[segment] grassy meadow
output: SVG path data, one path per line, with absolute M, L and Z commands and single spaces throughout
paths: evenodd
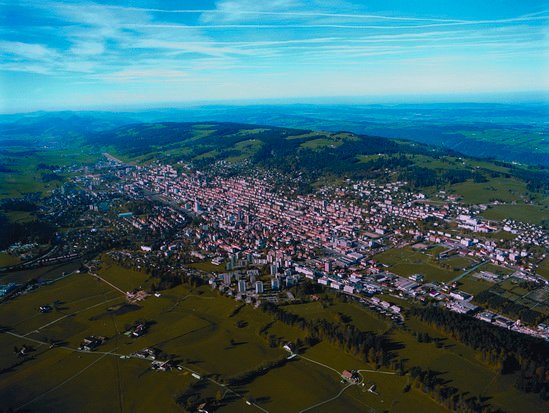
M 38 193 L 45 195 L 62 184 L 62 181 L 57 180 L 46 182 L 42 179 L 42 173 L 51 171 L 40 170 L 38 166 L 42 164 L 62 166 L 72 165 L 76 163 L 85 163 L 92 162 L 97 158 L 97 154 L 93 154 L 84 152 L 77 148 L 69 150 L 32 149 L 16 147 L 7 147 L 0 155 L 0 164 L 8 168 L 10 172 L 0 172 L 0 198 L 20 197 L 28 193 Z
M 136 411 L 173 411 L 178 409 L 175 401 L 195 380 L 187 371 L 155 372 L 150 370 L 148 361 L 119 358 L 146 347 L 154 347 L 205 377 L 229 378 L 256 369 L 258 365 L 286 357 L 287 353 L 279 347 L 271 348 L 266 337 L 273 335 L 286 342 L 304 337 L 304 332 L 271 319 L 267 314 L 222 296 L 205 286 L 192 290 L 182 285 L 162 292 L 160 297 L 152 296 L 134 305 L 128 305 L 123 294 L 113 287 L 89 274 L 75 274 L 3 304 L 0 323 L 7 331 L 0 335 L 0 342 L 6 350 L 26 344 L 34 348 L 30 356 L 23 360 L 10 351 L 3 352 L 0 358 L 0 393 L 4 406 L 42 411 L 111 411 L 115 410 Z M 289 402 L 299 410 L 320 402 L 342 390 L 339 376 L 334 371 L 303 359 L 297 358 L 237 389 L 243 395 L 254 398 L 271 412 L 285 412 Z M 416 391 L 401 395 L 395 389 L 403 387 L 405 378 L 394 381 L 380 374 L 375 383 L 395 403 L 436 412 L 440 409 L 424 395 Z M 149 286 L 151 281 L 146 274 L 122 268 L 106 260 L 98 274 L 113 285 L 123 290 Z M 305 355 L 340 370 L 347 368 L 372 368 L 326 343 L 322 343 L 305 351 Z M 355 304 L 335 303 L 332 314 L 343 313 L 361 328 L 384 332 L 389 327 L 388 323 Z M 345 409 L 356 412 L 365 406 L 377 406 L 381 402 L 368 393 L 351 388 L 340 398 L 325 405 L 322 409 Z M 75 352 L 84 336 L 101 335 L 109 339 L 94 352 Z M 137 320 L 150 322 L 146 336 L 131 338 L 121 334 Z M 245 406 L 242 399 L 229 397 L 220 412 L 237 412 Z M 304 307 L 296 306 L 290 310 L 314 316 L 319 310 L 316 302 Z M 38 311 L 38 306 L 51 303 L 55 308 L 51 313 L 43 314 Z M 296 394 L 289 393 L 287 388 L 301 388 Z M 329 317 L 332 312 L 329 308 L 322 316 Z M 50 348 L 50 342 L 56 342 L 58 347 Z M 262 329 L 268 332 L 264 335 L 258 334 Z M 213 392 L 217 387 L 210 383 Z M 25 336 L 20 338 L 8 333 Z
M 360 326 L 361 329 L 385 334 L 395 345 L 395 356 L 404 360 L 407 368 L 417 366 L 437 372 L 446 383 L 472 395 L 480 395 L 488 397 L 491 404 L 508 412 L 543 411 L 538 396 L 519 393 L 513 386 L 515 375 L 501 376 L 492 368 L 482 362 L 479 353 L 442 332 L 415 318 L 406 318 L 406 328 L 390 328 L 383 331 L 384 319 L 378 319 L 375 313 L 353 302 L 345 303 L 335 299 L 332 304 L 324 308 L 319 302 L 286 306 L 286 310 L 300 315 L 309 320 L 325 318 L 334 323 L 340 313 L 351 317 L 350 324 Z M 381 411 L 389 406 L 391 412 L 435 411 L 444 410 L 425 395 L 416 390 L 406 394 L 402 390 L 410 381 L 409 376 L 387 375 L 371 372 L 363 374 L 367 383 L 375 383 L 381 396 L 375 397 L 369 393 L 355 402 L 363 404 L 361 409 L 371 408 L 375 411 Z M 321 343 L 307 350 L 304 355 L 327 364 L 336 369 L 373 369 L 371 365 L 358 361 L 346 353 L 332 349 L 328 343 Z M 415 336 L 416 331 L 427 333 L 441 344 L 418 342 Z M 360 388 L 350 388 L 339 401 L 347 397 L 352 398 L 361 393 Z M 335 408 L 338 402 L 334 402 L 317 411 L 329 411 L 329 407 Z M 491 284 L 483 282 L 488 289 Z M 463 280 L 471 280 L 470 275 Z
M 536 205 L 517 204 L 513 205 L 498 205 L 492 206 L 482 213 L 485 218 L 494 220 L 513 219 L 527 223 L 540 224 L 544 221 L 549 220 L 549 207 L 546 205 Z
M 458 268 L 457 270 L 445 268 L 437 264 L 436 260 L 428 254 L 416 251 L 409 247 L 405 247 L 400 249 L 391 249 L 374 256 L 375 260 L 384 264 L 388 265 L 388 269 L 392 272 L 405 277 L 415 274 L 420 274 L 424 275 L 425 279 L 429 281 L 433 281 L 446 282 L 459 275 L 461 270 Z

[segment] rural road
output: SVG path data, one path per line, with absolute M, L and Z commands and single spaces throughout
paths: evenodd
M 450 284 L 456 282 L 460 280 L 467 275 L 486 263 L 488 261 L 484 260 L 470 268 L 460 275 L 449 281 L 448 284 Z

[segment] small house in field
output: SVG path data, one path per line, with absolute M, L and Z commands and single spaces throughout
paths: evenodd
M 84 339 L 78 349 L 81 351 L 91 351 L 95 350 L 95 349 L 106 341 L 106 337 L 98 336 L 89 336 L 85 338 Z
M 52 311 L 52 306 L 48 305 L 42 305 L 39 307 L 39 311 L 42 313 L 48 313 Z
M 359 381 L 360 375 L 355 371 L 344 370 L 341 374 L 341 377 L 345 380 L 349 382 L 355 382 Z
M 295 350 L 295 345 L 293 343 L 289 342 L 283 346 L 283 349 L 293 354 Z
M 208 410 L 206 410 L 207 406 L 207 404 L 205 403 L 201 403 L 197 408 L 197 412 L 200 413 L 208 413 Z

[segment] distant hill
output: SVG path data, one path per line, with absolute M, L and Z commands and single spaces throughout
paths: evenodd
M 530 190 L 537 190 L 547 182 L 547 174 L 543 171 L 527 170 L 509 164 L 471 161 L 466 163 L 460 154 L 450 150 L 407 141 L 343 132 L 321 132 L 268 126 L 213 122 L 193 123 L 162 122 L 128 125 L 91 135 L 87 140 L 88 144 L 112 151 L 125 159 L 141 162 L 156 160 L 172 163 L 180 161 L 191 162 L 198 167 L 205 167 L 217 161 L 236 162 L 246 160 L 255 165 L 308 176 L 311 182 L 320 177 L 329 176 L 340 178 L 375 178 L 392 176 L 418 187 L 441 187 L 466 182 L 482 183 L 495 178 L 519 178 L 527 184 Z
M 0 146 L 19 146 L 28 147 L 43 146 L 66 147 L 82 141 L 84 137 L 99 131 L 110 129 L 129 123 L 135 123 L 137 120 L 116 114 L 102 113 L 77 113 L 69 111 L 65 112 L 40 112 L 22 115 L 6 115 L 0 116 Z
M 134 159 L 162 159 L 173 162 L 181 160 L 190 161 L 199 164 L 206 164 L 221 160 L 235 161 L 247 159 L 254 163 L 297 164 L 302 168 L 349 171 L 360 169 L 362 156 L 374 155 L 427 154 L 431 156 L 451 155 L 451 151 L 374 136 L 359 135 L 347 132 L 323 132 L 258 125 L 208 122 L 204 123 L 190 123 L 160 122 L 128 125 L 93 135 L 87 139 L 90 144 L 102 146 L 112 146 L 118 153 Z
M 387 105 L 375 104 L 289 104 L 255 105 L 217 105 L 124 112 L 101 112 L 95 111 L 73 112 L 39 112 L 26 114 L 0 115 L 0 141 L 20 139 L 19 144 L 25 145 L 42 141 L 62 143 L 65 136 L 73 139 L 125 125 L 143 122 L 230 122 L 244 124 L 264 124 L 281 127 L 335 132 L 345 130 L 360 134 L 410 140 L 446 148 L 471 156 L 549 167 L 549 144 L 547 122 L 549 115 L 549 107 L 546 103 L 530 104 L 447 103 L 443 104 L 403 104 Z
M 326 104 L 322 105 L 304 104 L 281 105 L 221 106 L 190 107 L 178 110 L 172 110 L 164 114 L 157 112 L 148 120 L 161 121 L 168 120 L 191 121 L 203 121 L 212 120 L 254 124 L 259 123 L 283 127 L 332 131 L 347 130 L 355 133 L 411 140 L 454 150 L 466 155 L 545 166 L 549 168 L 549 144 L 547 122 L 549 115 L 549 106 L 545 104 L 481 104 L 477 103 L 459 104 L 346 105 Z

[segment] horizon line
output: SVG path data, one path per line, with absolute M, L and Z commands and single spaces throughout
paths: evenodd
M 181 101 L 129 103 L 123 103 L 112 105 L 88 105 L 84 107 L 73 106 L 65 107 L 38 108 L 26 110 L 0 111 L 0 115 L 23 114 L 42 112 L 88 112 L 101 111 L 105 112 L 130 111 L 144 111 L 178 109 L 197 107 L 222 106 L 263 106 L 274 105 L 278 106 L 302 104 L 307 105 L 383 105 L 416 104 L 541 104 L 549 104 L 549 90 L 536 90 L 534 91 L 510 91 L 443 93 L 427 93 L 423 94 L 411 93 L 406 94 L 368 95 L 312 96 L 285 97 L 244 98 L 240 99 L 212 99 Z

